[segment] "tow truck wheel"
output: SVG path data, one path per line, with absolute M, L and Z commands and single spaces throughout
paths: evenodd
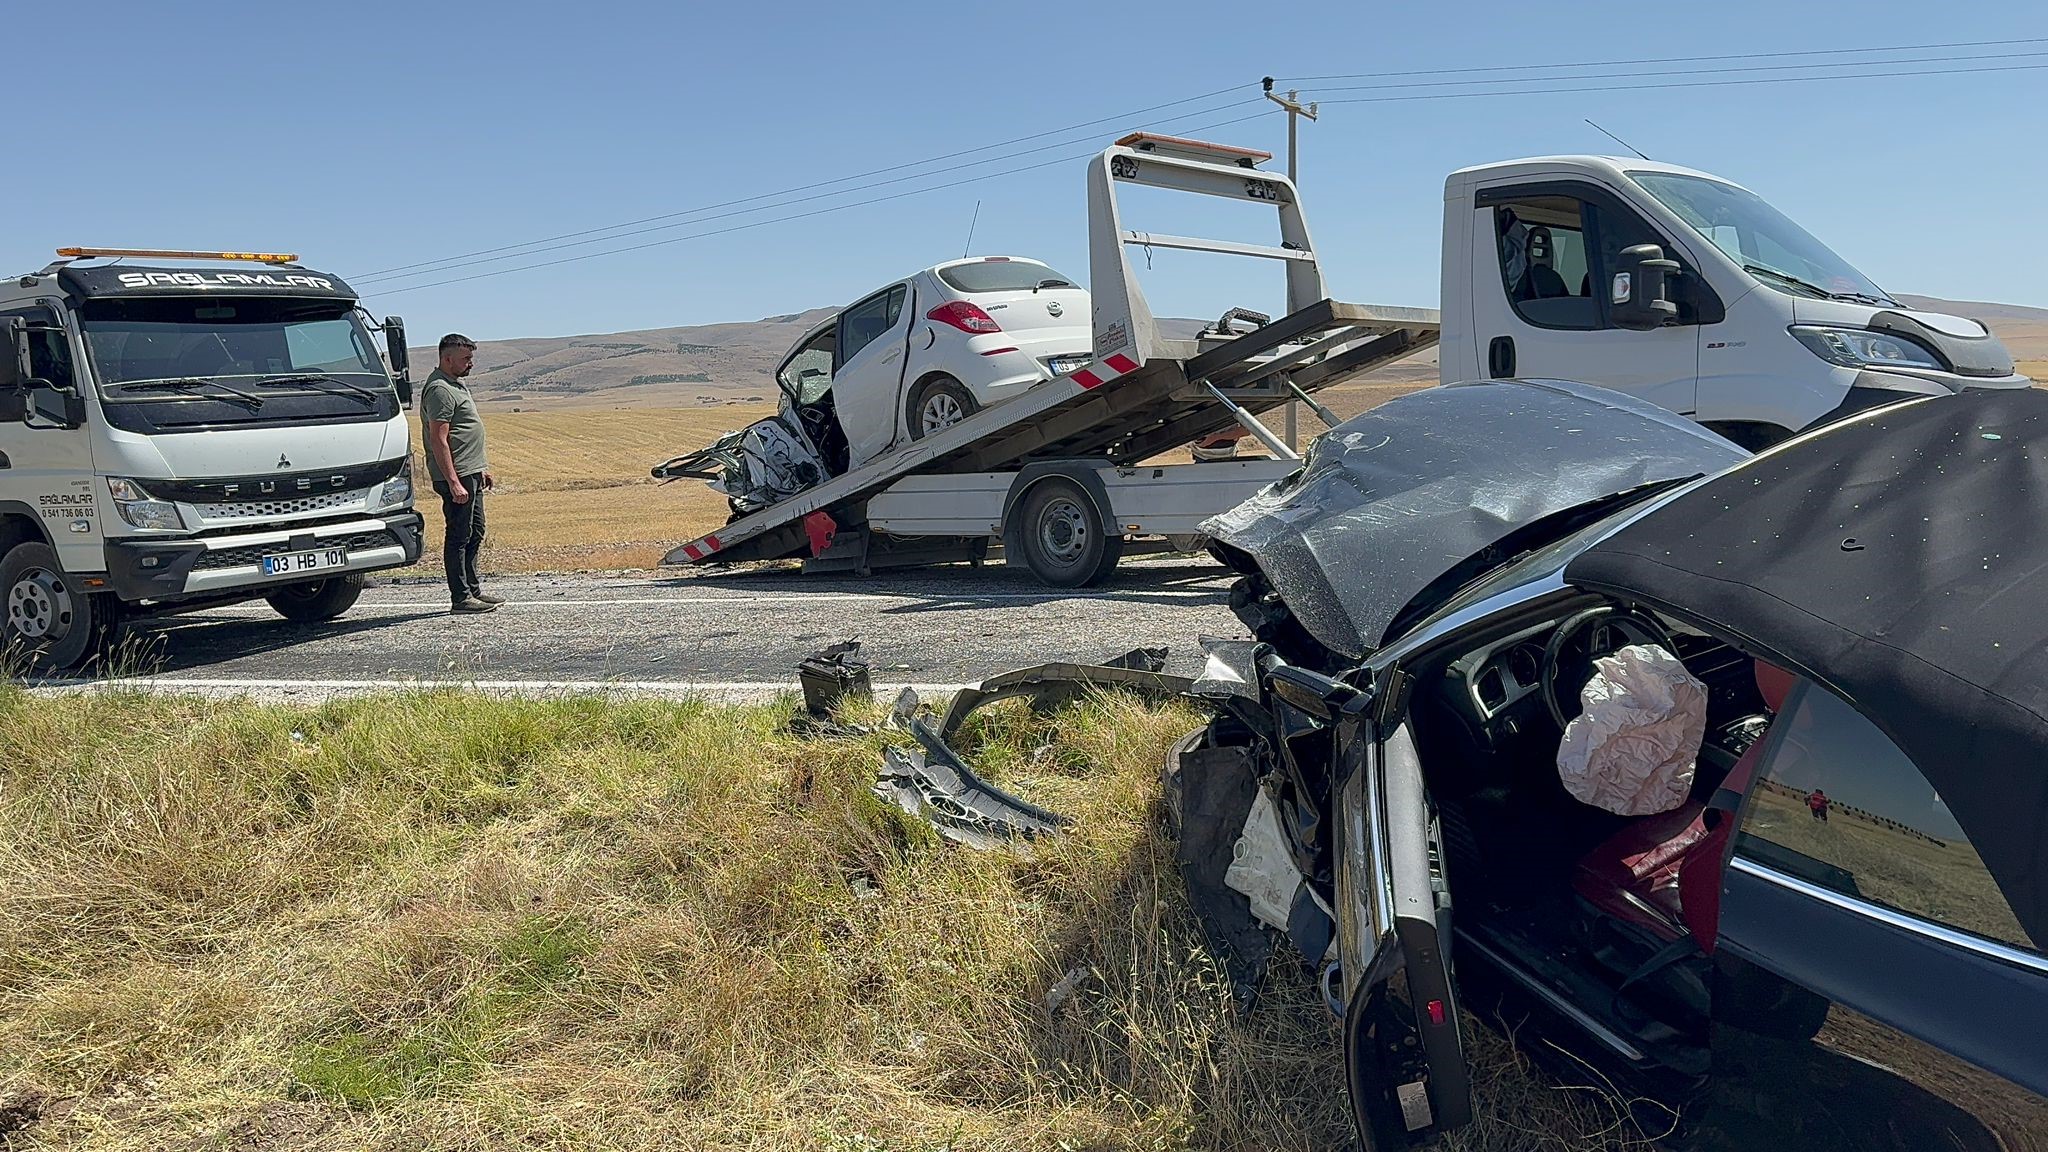
M 118 607 L 110 593 L 85 591 L 63 570 L 53 550 L 43 543 L 22 543 L 0 558 L 0 655 L 9 660 L 25 660 L 28 673 L 50 676 L 73 669 L 102 652 L 112 635 Z
M 267 602 L 281 615 L 296 622 L 320 622 L 339 617 L 357 602 L 365 586 L 362 574 L 348 574 L 317 581 L 292 585 L 277 590 L 266 597 Z
M 1019 506 L 1018 542 L 1027 565 L 1042 582 L 1053 587 L 1082 587 L 1097 584 L 1112 572 L 1122 552 L 1122 535 L 1107 532 L 1093 500 L 1077 483 L 1061 476 L 1044 479 L 1031 488 Z
M 948 376 L 940 375 L 925 380 L 913 391 L 907 411 L 908 432 L 912 440 L 917 440 L 958 422 L 977 411 L 978 405 L 969 391 L 956 380 Z

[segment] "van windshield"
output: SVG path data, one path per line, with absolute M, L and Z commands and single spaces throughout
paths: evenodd
M 114 299 L 90 301 L 84 306 L 81 326 L 96 375 L 102 385 L 116 388 L 155 381 L 268 379 L 286 377 L 302 387 L 387 388 L 387 378 L 367 329 L 349 306 L 330 301 L 246 298 L 227 300 L 188 297 L 171 299 Z
M 1885 292 L 1828 247 L 1754 193 L 1720 181 L 1676 173 L 1632 171 L 1627 175 L 1708 241 L 1771 288 L 1788 294 L 1849 300 L 1889 307 L 1897 305 Z

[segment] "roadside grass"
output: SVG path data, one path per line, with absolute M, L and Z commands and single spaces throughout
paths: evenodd
M 356 698 L 309 709 L 124 692 L 40 698 L 0 685 L 0 1142 L 16 1148 L 493 1148 L 1004 1149 L 1325 1148 L 1344 1143 L 1348 1123 L 1336 1027 L 1299 962 L 1279 961 L 1255 1012 L 1234 1016 L 1224 980 L 1202 953 L 1157 815 L 1159 757 L 1195 714 L 1096 696 L 1046 717 L 992 716 L 963 741 L 1032 798 L 1075 817 L 1074 830 L 1023 853 L 959 851 L 868 793 L 884 737 L 798 738 L 785 727 L 792 704 L 750 708 L 597 697 L 526 699 L 450 691 Z M 1452 1148 L 1638 1147 L 1607 1097 L 1528 1076 L 1515 1048 L 1474 1030 L 1483 1120 Z

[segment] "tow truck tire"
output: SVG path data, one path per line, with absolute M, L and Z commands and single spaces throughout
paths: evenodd
M 979 406 L 970 392 L 954 378 L 944 375 L 936 375 L 923 380 L 913 391 L 905 413 L 909 437 L 915 441 L 974 414 Z
M 39 542 L 19 543 L 0 558 L 0 644 L 0 660 L 25 662 L 25 670 L 34 675 L 53 675 L 72 670 L 104 652 L 115 635 L 119 606 L 111 592 L 87 592 L 64 570 L 52 548 Z
M 362 574 L 347 574 L 318 581 L 290 585 L 270 593 L 265 599 L 279 614 L 292 621 L 306 623 L 327 621 L 340 616 L 356 603 L 365 587 Z
M 1122 535 L 1107 532 L 1094 500 L 1075 482 L 1063 477 L 1049 477 L 1030 487 L 1018 509 L 1017 543 L 1028 567 L 1045 585 L 1064 588 L 1092 586 L 1107 578 L 1121 557 Z

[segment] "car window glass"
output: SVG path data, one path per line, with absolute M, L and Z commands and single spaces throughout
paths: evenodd
M 799 405 L 815 404 L 830 389 L 833 364 L 834 331 L 829 330 L 813 338 L 778 370 L 777 377 L 780 388 Z
M 1047 287 L 1076 287 L 1071 279 L 1043 264 L 999 258 L 990 258 L 972 263 L 955 265 L 939 269 L 936 274 L 943 283 L 957 291 L 967 293 L 1030 291 L 1049 281 L 1061 282 Z
M 2036 948 L 1963 829 L 1923 774 L 1874 724 L 1832 693 L 1807 681 L 1772 725 L 1771 742 L 1742 818 L 1738 846 L 1745 854 L 1814 883 L 1950 927 L 2020 947 Z
M 1591 283 L 1586 236 L 1586 204 L 1566 196 L 1532 196 L 1495 205 L 1494 222 L 1504 287 L 1517 314 L 1532 324 L 1547 328 L 1592 329 L 1599 326 L 1599 314 Z
M 870 343 L 890 330 L 900 319 L 906 295 L 905 286 L 898 285 L 850 307 L 841 316 L 839 326 L 838 352 L 835 367 L 848 362 Z

